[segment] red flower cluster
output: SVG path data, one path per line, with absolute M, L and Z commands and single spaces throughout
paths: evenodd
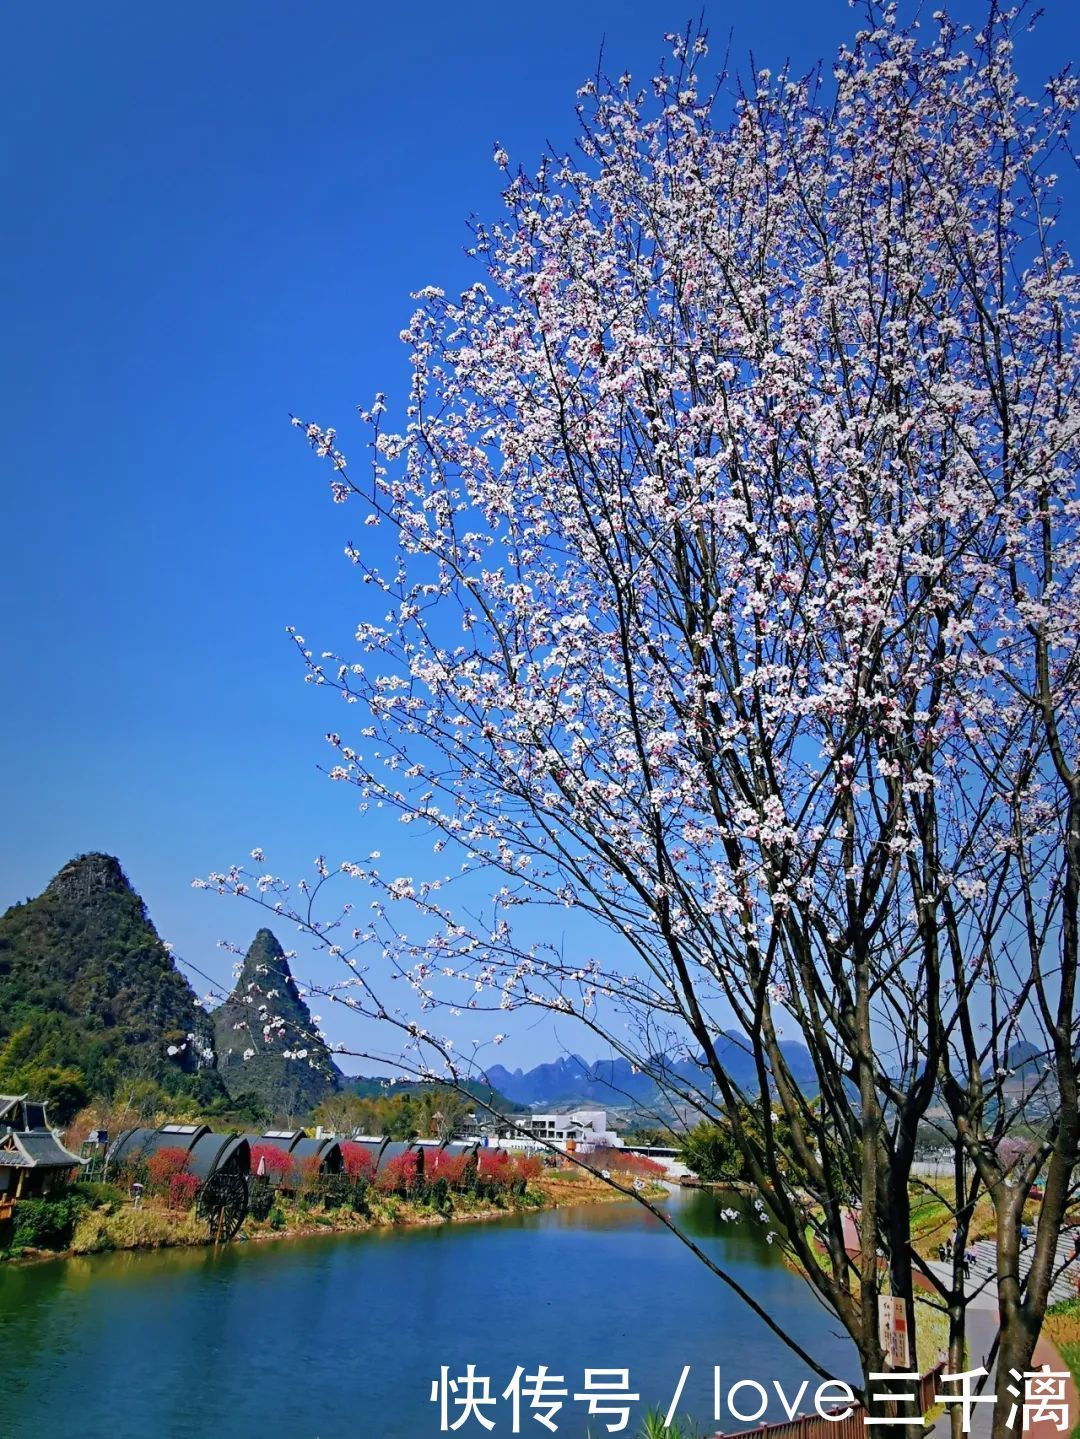
M 662 1178 L 666 1172 L 663 1165 L 647 1156 L 628 1153 L 623 1150 L 604 1147 L 595 1149 L 591 1154 L 583 1157 L 590 1168 L 598 1171 L 606 1169 L 614 1174 L 645 1179 Z
M 534 1179 L 540 1172 L 541 1162 L 538 1156 L 532 1155 L 513 1156 L 508 1151 L 499 1149 L 481 1149 L 479 1153 L 479 1177 L 487 1183 L 509 1188 L 519 1182 Z
M 188 1209 L 194 1201 L 200 1182 L 197 1175 L 186 1170 L 173 1174 L 169 1182 L 168 1201 L 170 1209 L 183 1210 Z
M 257 1143 L 251 1147 L 250 1168 L 251 1174 L 258 1174 L 261 1160 L 266 1177 L 279 1183 L 292 1169 L 292 1160 L 287 1152 L 274 1145 L 263 1143 Z
M 146 1184 L 151 1193 L 158 1194 L 171 1193 L 171 1184 L 174 1179 L 186 1170 L 188 1156 L 186 1151 L 178 1147 L 166 1147 L 155 1150 L 146 1160 Z
M 425 1175 L 433 1181 L 443 1178 L 451 1189 L 462 1186 L 467 1179 L 468 1156 L 464 1154 L 441 1150 L 436 1150 L 426 1158 Z
M 478 1173 L 483 1179 L 500 1183 L 509 1183 L 516 1176 L 512 1159 L 508 1150 L 485 1148 L 479 1151 Z
M 344 1164 L 344 1172 L 349 1179 L 371 1179 L 374 1174 L 375 1161 L 373 1153 L 366 1147 L 351 1141 L 343 1141 L 340 1146 Z
M 409 1193 L 418 1187 L 422 1178 L 419 1166 L 419 1157 L 416 1151 L 412 1150 L 395 1156 L 386 1162 L 379 1170 L 376 1182 L 379 1190 L 385 1193 Z

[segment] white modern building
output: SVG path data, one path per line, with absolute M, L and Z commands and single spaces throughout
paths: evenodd
M 607 1112 L 602 1109 L 576 1109 L 568 1112 L 554 1113 L 525 1112 L 498 1118 L 481 1113 L 473 1116 L 464 1130 L 463 1137 L 486 1140 L 489 1145 L 508 1149 L 527 1150 L 552 1146 L 565 1150 L 569 1144 L 580 1153 L 606 1147 L 622 1147 L 622 1142 L 615 1130 L 609 1127 Z

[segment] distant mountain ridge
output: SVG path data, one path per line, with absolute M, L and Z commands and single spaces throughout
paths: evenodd
M 662 1097 L 657 1083 L 622 1058 L 589 1062 L 576 1055 L 570 1055 L 523 1070 L 496 1065 L 486 1069 L 486 1081 L 520 1108 L 554 1105 L 594 1103 L 609 1107 L 654 1104 Z M 734 1082 L 747 1093 L 755 1093 L 758 1086 L 754 1062 L 745 1040 L 734 1030 L 717 1036 L 718 1058 Z M 1007 1059 L 1009 1074 L 1005 1088 L 1015 1090 L 1040 1077 L 1047 1063 L 1046 1053 L 1024 1039 L 1011 1046 Z M 817 1078 L 809 1050 L 799 1041 L 781 1041 L 781 1049 L 795 1082 L 807 1093 L 817 1092 Z M 674 1082 L 712 1089 L 702 1054 L 697 1061 L 667 1062 L 657 1058 L 653 1068 L 664 1066 Z
M 486 1081 L 516 1104 L 525 1107 L 563 1103 L 597 1103 L 609 1107 L 652 1103 L 660 1094 L 656 1081 L 622 1057 L 590 1063 L 575 1054 L 523 1070 L 494 1065 L 486 1070 Z M 717 1037 L 718 1057 L 733 1081 L 748 1092 L 757 1091 L 757 1077 L 753 1059 L 742 1036 L 732 1030 Z M 701 1059 L 673 1062 L 657 1058 L 652 1066 L 671 1075 L 673 1082 L 711 1089 L 711 1079 Z M 809 1051 L 801 1043 L 790 1041 L 780 1045 L 795 1082 L 810 1089 L 816 1088 L 816 1077 Z

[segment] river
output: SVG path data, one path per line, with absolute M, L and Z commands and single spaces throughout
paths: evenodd
M 707 1429 L 740 1427 L 730 1418 L 712 1425 L 713 1366 L 719 1364 L 723 1389 L 738 1380 L 810 1377 L 777 1338 L 661 1224 L 633 1202 L 579 1207 L 482 1223 L 234 1245 L 223 1248 L 132 1253 L 0 1268 L 0 1439 L 148 1439 L 432 1439 L 440 1433 L 439 1407 L 429 1395 L 443 1364 L 457 1378 L 470 1362 L 500 1397 L 518 1365 L 563 1376 L 569 1395 L 553 1420 L 561 1437 L 603 1436 L 611 1419 L 589 1417 L 582 1393 L 585 1368 L 629 1368 L 631 1390 L 641 1395 L 625 1434 L 634 1435 L 647 1404 L 667 1405 L 685 1364 L 691 1367 L 680 1408 Z M 752 1219 L 726 1223 L 713 1195 L 693 1192 L 670 1199 L 685 1229 L 833 1373 L 852 1378 L 850 1351 L 836 1324 L 781 1261 Z M 513 1433 L 510 1401 L 501 1399 L 487 1413 L 498 1435 Z M 520 1433 L 548 1436 L 525 1400 Z M 471 1416 L 456 1432 L 467 1438 L 489 1433 Z

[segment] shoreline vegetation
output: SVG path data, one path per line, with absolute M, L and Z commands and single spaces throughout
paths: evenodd
M 278 1195 L 264 1219 L 249 1213 L 232 1244 L 307 1237 L 320 1234 L 357 1234 L 383 1229 L 438 1226 L 454 1223 L 480 1222 L 571 1206 L 618 1202 L 631 1198 L 597 1178 L 580 1171 L 553 1171 L 531 1180 L 522 1193 L 506 1192 L 492 1197 L 456 1192 L 438 1204 L 429 1197 L 411 1198 L 395 1194 L 370 1195 L 362 1211 L 343 1204 L 329 1209 L 300 1195 Z M 16 1245 L 0 1254 L 0 1262 L 25 1264 L 125 1251 L 207 1247 L 215 1243 L 206 1225 L 190 1208 L 179 1210 L 149 1199 L 136 1207 L 119 1189 L 108 1185 L 75 1184 L 67 1201 L 67 1212 L 58 1220 L 69 1232 L 66 1242 Z M 651 1198 L 667 1192 L 656 1185 Z M 64 1231 L 52 1231 L 55 1239 Z

